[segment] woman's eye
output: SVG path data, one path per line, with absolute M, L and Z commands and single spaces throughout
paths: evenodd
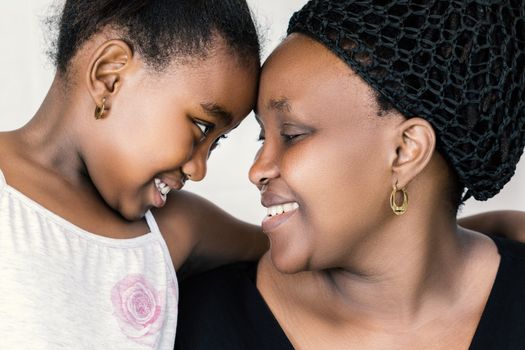
M 284 123 L 280 131 L 280 135 L 282 139 L 285 144 L 292 144 L 302 139 L 311 133 L 313 130 L 309 128 L 303 126 L 299 126 L 292 124 Z
M 295 140 L 299 139 L 300 137 L 306 135 L 304 134 L 283 134 L 285 133 L 281 134 L 281 135 L 286 143 L 293 142 Z
M 202 139 L 203 139 L 214 129 L 214 125 L 197 120 L 194 121 L 194 122 L 196 126 L 200 129 L 202 135 Z

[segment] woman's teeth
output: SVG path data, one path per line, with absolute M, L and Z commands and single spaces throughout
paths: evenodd
M 272 206 L 267 208 L 267 215 L 271 217 L 295 210 L 295 209 L 299 208 L 299 207 L 298 203 L 294 202 L 290 202 L 292 203 L 287 203 L 279 205 Z
M 157 189 L 163 198 L 164 199 L 165 199 L 167 195 L 171 190 L 171 188 L 166 184 L 159 179 L 155 178 L 155 180 L 154 181 Z

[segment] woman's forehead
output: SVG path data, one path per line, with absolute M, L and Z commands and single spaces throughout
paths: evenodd
M 278 65 L 283 69 L 287 71 L 292 71 L 312 69 L 317 70 L 321 68 L 338 70 L 339 73 L 345 73 L 352 74 L 352 70 L 337 56 L 322 44 L 307 36 L 299 33 L 294 33 L 287 37 L 271 54 L 263 65 L 263 74 L 268 66 L 273 66 Z
M 265 110 L 285 110 L 277 107 L 285 106 L 289 110 L 295 110 L 303 108 L 313 109 L 326 108 L 322 105 L 330 105 L 330 109 L 348 108 L 370 100 L 373 95 L 372 89 L 347 65 L 321 44 L 303 35 L 294 34 L 288 38 L 272 53 L 263 66 L 261 77 L 257 110 L 260 114 Z

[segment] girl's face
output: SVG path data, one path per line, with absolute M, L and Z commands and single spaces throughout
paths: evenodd
M 380 226 L 390 210 L 388 202 L 391 189 L 391 161 L 396 154 L 389 151 L 390 126 L 396 118 L 378 116 L 378 109 L 372 89 L 343 62 L 322 45 L 300 34 L 293 34 L 286 39 L 267 61 L 262 70 L 257 107 L 257 117 L 262 129 L 261 136 L 264 142 L 250 171 L 250 179 L 261 190 L 262 204 L 270 210 L 263 222 L 263 229 L 271 241 L 271 255 L 274 265 L 283 272 L 294 272 L 347 266 L 365 241 L 374 238 L 368 234 Z
M 141 218 L 147 210 L 153 207 L 161 207 L 165 204 L 164 188 L 170 187 L 172 191 L 180 189 L 184 184 L 186 177 L 194 181 L 199 181 L 205 177 L 207 159 L 220 138 L 238 125 L 252 109 L 256 98 L 257 67 L 248 68 L 243 65 L 224 48 L 205 59 L 183 64 L 174 63 L 165 73 L 156 74 L 139 65 L 134 71 L 122 77 L 118 93 L 111 97 L 111 106 L 106 118 L 95 122 L 95 136 L 87 142 L 84 158 L 91 179 L 106 202 L 130 221 Z

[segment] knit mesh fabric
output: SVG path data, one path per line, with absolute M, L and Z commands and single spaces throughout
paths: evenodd
M 455 171 L 461 184 L 467 189 L 464 199 L 473 196 L 479 200 L 485 200 L 497 194 L 513 175 L 525 145 L 525 3 L 521 0 L 412 0 L 408 1 L 382 0 L 312 0 L 293 16 L 287 33 L 300 32 L 318 40 L 334 52 L 407 118 L 418 116 L 430 121 L 437 135 L 437 149 L 444 156 Z

